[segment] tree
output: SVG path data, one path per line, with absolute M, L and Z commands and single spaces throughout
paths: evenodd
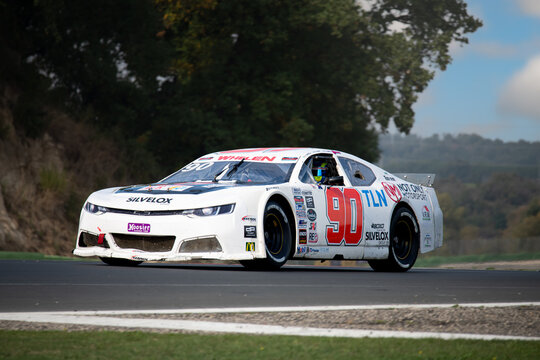
M 52 92 L 56 93 L 61 102 L 82 113 L 90 111 L 93 123 L 109 130 L 119 128 L 123 137 L 137 136 L 146 131 L 153 112 L 152 98 L 158 90 L 157 76 L 167 72 L 170 60 L 167 44 L 157 36 L 161 25 L 161 18 L 152 1 L 146 0 L 90 1 L 44 0 L 8 0 L 0 2 L 0 51 L 5 54 L 0 61 L 0 87 L 16 84 L 23 100 L 28 96 L 32 102 L 41 102 Z M 43 91 L 31 97 L 38 82 Z M 26 121 L 26 115 L 17 120 Z
M 463 0 L 428 1 L 386 0 L 359 2 L 352 0 L 304 0 L 300 1 L 250 0 L 228 1 L 206 0 L 155 0 L 164 14 L 165 37 L 173 43 L 176 51 L 174 66 L 178 91 L 169 99 L 183 107 L 184 118 L 168 121 L 169 126 L 155 124 L 153 131 L 154 139 L 188 137 L 197 149 L 215 150 L 219 147 L 283 145 L 334 147 L 360 155 L 369 160 L 374 160 L 378 157 L 377 132 L 384 132 L 392 120 L 401 132 L 408 133 L 414 122 L 413 104 L 432 78 L 435 69 L 444 70 L 450 61 L 448 47 L 451 42 L 468 43 L 465 34 L 476 30 L 482 23 L 468 14 Z M 188 126 L 179 126 L 187 118 L 197 119 Z

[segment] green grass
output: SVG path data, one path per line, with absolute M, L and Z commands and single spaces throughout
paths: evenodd
M 67 185 L 66 176 L 60 171 L 50 168 L 42 169 L 40 173 L 40 185 L 43 190 L 50 190 L 56 192 L 61 192 L 65 189 Z
M 72 257 L 52 255 L 47 255 L 39 253 L 27 252 L 18 252 L 0 251 L 0 260 L 87 260 L 85 259 L 76 257 Z
M 449 341 L 430 339 L 421 340 L 401 339 L 359 339 L 280 336 L 230 335 L 163 334 L 136 332 L 75 332 L 53 331 L 0 331 L 0 358 L 5 359 L 149 359 L 307 359 L 397 359 L 401 360 L 414 359 L 498 359 L 537 359 L 540 352 L 540 341 L 499 341 L 453 340 Z
M 501 254 L 470 255 L 452 256 L 433 256 L 419 257 L 415 263 L 415 267 L 428 267 L 437 266 L 445 264 L 477 262 L 480 263 L 486 262 L 503 261 L 540 260 L 540 252 L 536 252 L 534 253 Z

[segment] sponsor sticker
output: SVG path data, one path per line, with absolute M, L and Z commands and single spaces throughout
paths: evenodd
M 365 197 L 367 204 L 368 207 L 388 207 L 386 197 L 384 191 L 380 190 L 374 190 L 376 191 L 368 190 L 361 190 Z M 375 191 L 375 196 L 374 194 Z
M 125 201 L 128 202 L 144 202 L 151 203 L 166 204 L 170 204 L 173 198 L 155 197 L 130 197 Z
M 307 214 L 306 216 L 306 211 L 304 210 L 296 210 L 296 213 L 299 218 L 306 218 Z
M 411 200 L 418 200 L 427 201 L 427 196 L 424 192 L 423 187 L 418 185 L 412 184 L 397 184 L 397 187 L 401 193 L 403 197 L 405 197 Z
M 389 235 L 388 232 L 384 231 L 378 232 L 373 232 L 369 231 L 365 233 L 366 237 L 365 236 L 366 241 L 369 240 L 387 240 L 389 239 Z
M 311 222 L 309 228 L 309 230 L 314 231 L 318 230 L 317 229 L 317 223 L 315 222 Z
M 426 234 L 424 240 L 424 246 L 427 247 L 431 247 L 432 245 L 432 241 L 431 236 L 430 234 Z
M 424 206 L 422 210 L 423 221 L 424 220 L 431 221 L 430 211 L 429 210 L 427 206 Z
M 302 203 L 297 202 L 295 205 L 296 210 L 305 210 L 305 205 Z
M 243 217 L 242 216 L 242 221 L 249 222 L 256 222 L 256 217 L 251 215 L 247 215 Z
M 146 233 L 150 233 L 151 226 L 150 224 L 138 223 L 128 223 L 127 226 L 127 231 L 130 232 Z
M 251 156 L 253 157 L 248 156 L 244 156 L 238 155 L 239 156 L 231 155 L 233 156 L 228 155 L 226 156 L 219 156 L 217 160 L 218 161 L 233 161 L 237 160 L 256 161 L 260 161 L 262 162 L 267 161 L 271 162 L 275 160 L 276 159 L 275 155 L 274 157 L 264 156 Z
M 304 246 L 298 246 L 297 249 L 297 253 L 300 254 L 304 254 L 308 252 L 308 247 Z
M 299 230 L 299 243 L 302 244 L 306 244 L 307 242 L 307 230 Z
M 304 203 L 304 198 L 301 196 L 294 196 L 294 201 L 297 203 Z
M 246 242 L 246 251 L 249 252 L 254 252 L 255 250 L 255 242 Z
M 317 243 L 318 241 L 318 234 L 315 232 L 309 232 L 308 237 L 309 244 L 310 243 Z
M 402 196 L 400 189 L 398 188 L 396 184 L 389 184 L 385 182 L 381 183 L 385 191 L 388 196 L 392 201 L 397 203 L 401 200 Z
M 384 228 L 384 224 L 382 223 L 372 223 L 371 226 L 372 229 L 382 229 Z
M 316 210 L 310 209 L 308 209 L 307 214 L 308 219 L 311 221 L 315 221 L 317 217 L 317 215 L 315 211 Z
M 302 219 L 301 218 L 298 222 L 298 228 L 307 229 L 307 221 Z
M 244 226 L 244 237 L 247 238 L 256 238 L 257 236 L 256 226 Z
M 302 189 L 298 188 L 293 187 L 292 189 L 293 195 L 301 195 L 301 190 Z
M 312 208 L 316 207 L 314 205 L 314 201 L 312 196 L 306 196 L 305 199 L 305 201 L 307 208 Z

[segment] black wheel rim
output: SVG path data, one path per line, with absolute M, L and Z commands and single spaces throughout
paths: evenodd
M 264 229 L 265 241 L 267 249 L 269 253 L 276 256 L 279 255 L 283 248 L 284 238 L 283 226 L 279 218 L 274 213 L 270 213 L 266 215 L 264 223 Z
M 405 260 L 408 258 L 412 251 L 414 241 L 414 237 L 413 232 L 411 226 L 408 221 L 403 219 L 398 221 L 395 228 L 394 235 L 392 240 L 392 244 L 395 256 L 400 260 Z

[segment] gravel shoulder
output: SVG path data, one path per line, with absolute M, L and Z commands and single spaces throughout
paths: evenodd
M 273 313 L 269 312 L 239 313 L 185 314 L 151 314 L 123 315 L 118 317 L 146 319 L 189 320 L 287 326 L 342 329 L 385 330 L 395 331 L 459 333 L 540 337 L 540 306 L 490 307 L 462 307 L 456 306 L 451 308 L 431 308 L 415 309 L 411 308 L 364 310 L 316 311 L 304 311 Z M 61 324 L 35 323 L 11 321 L 0 321 L 0 329 L 13 330 L 52 330 L 75 331 L 85 330 L 118 331 L 185 332 L 180 330 L 165 330 L 103 327 Z

